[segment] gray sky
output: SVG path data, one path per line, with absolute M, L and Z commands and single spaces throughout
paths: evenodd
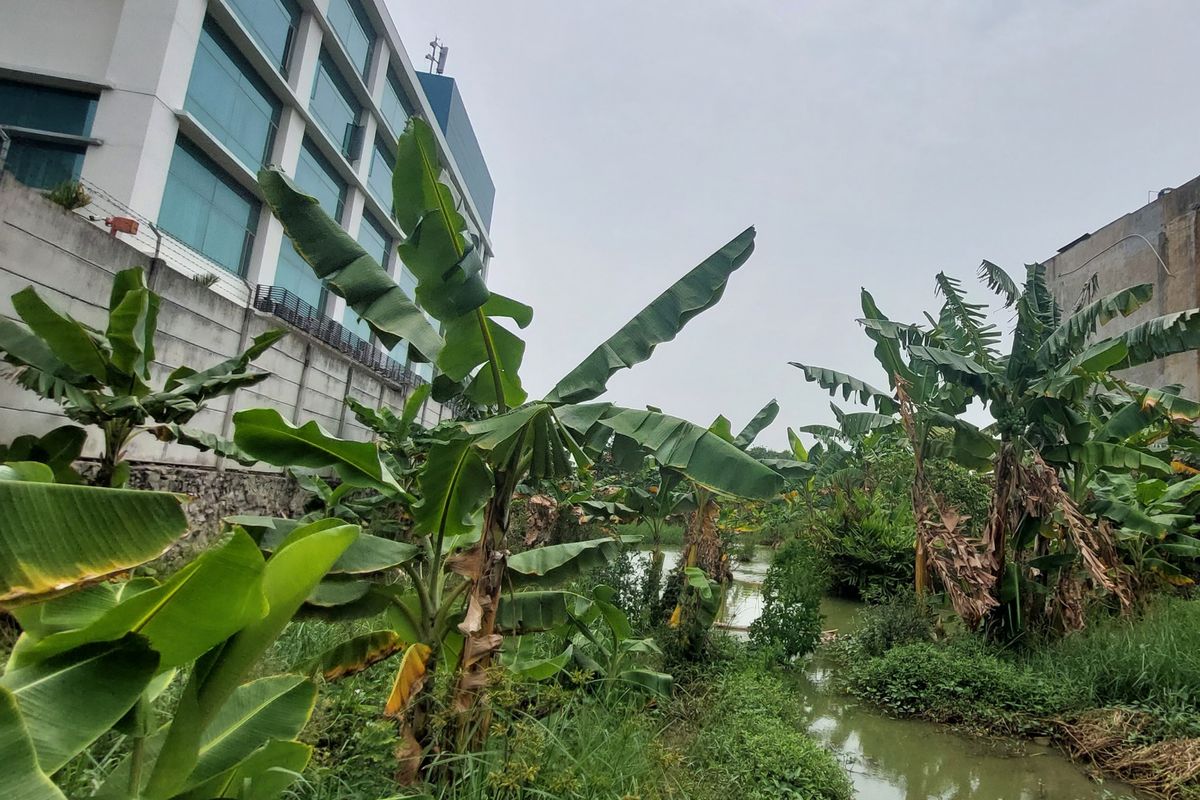
M 1022 264 L 1046 258 L 1062 245 L 1146 203 L 1149 190 L 1181 184 L 1200 172 L 1196 45 L 1200 38 L 1200 7 L 1194 1 L 1002 2 L 930 0 L 907 2 L 750 2 L 613 0 L 603 3 L 391 0 L 392 13 L 417 65 L 434 33 L 451 47 L 447 73 L 457 79 L 497 187 L 492 286 L 535 306 L 522 377 L 536 397 L 669 284 L 748 225 L 757 225 L 757 252 L 731 279 L 723 300 L 639 366 L 614 378 L 605 399 L 636 407 L 649 403 L 704 425 L 723 412 L 738 428 L 772 396 L 783 406 L 780 418 L 758 443 L 783 447 L 785 426 L 832 421 L 826 394 L 786 362 L 800 360 L 847 371 L 876 384 L 884 379 L 857 324 L 859 286 L 869 287 L 887 315 L 910 322 L 935 305 L 932 277 L 939 268 L 966 280 L 977 298 L 986 298 L 973 273 L 984 257 L 1020 274 Z

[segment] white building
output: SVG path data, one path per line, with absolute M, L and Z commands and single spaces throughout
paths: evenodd
M 267 289 L 316 318 L 335 320 L 364 341 L 371 335 L 342 300 L 327 293 L 296 253 L 260 197 L 254 174 L 264 165 L 277 164 L 334 217 L 410 291 L 415 281 L 397 260 L 394 245 L 402 234 L 389 215 L 391 168 L 396 138 L 412 113 L 437 120 L 382 0 L 0 0 L 0 126 L 10 138 L 6 168 L 26 184 L 48 188 L 70 179 L 81 179 L 102 215 L 130 213 L 144 223 L 133 243 L 184 274 L 208 273 L 213 290 L 244 306 Z M 487 229 L 492 197 L 473 199 L 442 130 L 434 123 L 447 181 L 456 190 L 469 224 L 489 258 L 492 251 Z M 429 379 L 428 365 L 410 365 L 422 378 Z M 403 363 L 403 348 L 390 355 Z

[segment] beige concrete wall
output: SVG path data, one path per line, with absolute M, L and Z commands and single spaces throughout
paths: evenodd
M 156 386 L 180 364 L 202 369 L 239 353 L 247 340 L 270 328 L 282 327 L 292 332 L 254 363 L 257 368 L 272 373 L 265 382 L 240 390 L 232 399 L 234 410 L 267 406 L 300 423 L 315 419 L 328 433 L 365 441 L 372 436 L 343 405 L 347 393 L 366 404 L 386 403 L 398 409 L 404 398 L 402 389 L 318 340 L 288 327 L 278 318 L 239 305 L 114 238 L 76 214 L 59 208 L 6 175 L 0 177 L 0 315 L 16 318 L 9 297 L 27 286 L 34 286 L 44 299 L 89 325 L 104 325 L 112 278 L 117 271 L 137 265 L 147 272 L 150 287 L 162 297 L 153 376 Z M 0 443 L 25 433 L 40 434 L 67 422 L 57 404 L 43 400 L 9 380 L 0 380 Z M 215 465 L 214 456 L 140 436 L 129 453 L 132 460 L 203 466 Z M 232 434 L 226 418 L 229 398 L 214 399 L 190 424 L 225 437 Z M 441 408 L 430 402 L 422 419 L 435 424 Z M 98 454 L 100 438 L 92 431 L 85 455 Z M 0 373 L 10 369 L 0 362 Z
M 1046 261 L 1047 275 L 1056 299 L 1068 312 L 1075 308 L 1085 287 L 1094 275 L 1098 284 L 1097 298 L 1138 283 L 1150 283 L 1154 288 L 1154 299 L 1128 318 L 1117 318 L 1101 329 L 1104 334 L 1113 335 L 1155 317 L 1200 306 L 1200 277 L 1197 258 L 1198 210 L 1200 206 L 1200 178 L 1196 178 L 1153 202 L 1110 223 Z M 1200 353 L 1185 353 L 1127 371 L 1127 378 L 1143 385 L 1156 386 L 1176 383 L 1184 385 L 1186 396 L 1200 398 Z

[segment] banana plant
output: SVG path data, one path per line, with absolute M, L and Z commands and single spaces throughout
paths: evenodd
M 1050 293 L 1041 264 L 1028 267 L 1024 283 L 1018 284 L 996 265 L 984 261 L 979 276 L 1017 312 L 1010 352 L 999 352 L 996 330 L 985 322 L 984 306 L 967 302 L 957 282 L 939 274 L 936 286 L 945 299 L 941 315 L 928 326 L 897 324 L 875 313 L 862 320 L 896 395 L 888 395 L 840 373 L 802 366 L 809 379 L 890 412 L 898 406 L 918 458 L 914 509 L 925 550 L 917 566 L 929 559 L 965 620 L 975 626 L 1008 594 L 1003 615 L 1020 625 L 1021 596 L 1007 587 L 1018 586 L 1020 566 L 1008 559 L 1030 549 L 1036 556 L 1061 555 L 1083 569 L 1083 578 L 1100 590 L 1114 593 L 1126 607 L 1132 599 L 1110 538 L 1078 509 L 1091 475 L 1117 469 L 1159 474 L 1170 467 L 1147 449 L 1124 444 L 1095 411 L 1094 395 L 1121 382 L 1111 373 L 1200 347 L 1200 309 L 1154 318 L 1117 335 L 1096 339 L 1097 328 L 1118 316 L 1129 316 L 1152 298 L 1151 285 L 1136 285 L 1087 302 L 1065 315 Z M 992 470 L 995 488 L 981 543 L 977 546 L 949 533 L 963 522 L 959 515 L 941 507 L 921 485 L 921 467 L 930 431 L 940 428 L 954 432 L 953 445 L 944 452 L 970 467 Z M 1060 571 L 1060 584 L 1050 592 L 1050 603 L 1066 627 L 1082 624 L 1076 571 Z M 996 422 L 985 431 L 961 418 L 967 400 L 983 401 Z M 1132 406 L 1115 416 L 1127 436 L 1147 423 Z M 941 518 L 945 532 L 928 523 Z
M 0 569 L 4 607 L 16 616 L 23 630 L 0 675 L 0 722 L 6 755 L 0 790 L 6 796 L 43 800 L 66 800 L 49 776 L 112 729 L 128 737 L 130 753 L 109 776 L 99 796 L 146 799 L 229 797 L 243 800 L 280 797 L 307 763 L 311 748 L 295 740 L 313 709 L 316 686 L 302 675 L 255 676 L 256 663 L 291 618 L 310 589 L 354 542 L 359 529 L 336 520 L 300 527 L 266 561 L 247 533 L 239 530 L 161 583 L 146 576 L 123 581 L 100 581 L 153 558 L 187 529 L 177 495 L 54 483 L 51 468 L 37 462 L 15 462 L 0 472 L 0 496 L 8 513 Z M 178 703 L 166 708 L 159 697 L 174 675 L 190 671 Z
M 650 667 L 662 653 L 652 638 L 635 638 L 628 616 L 614 603 L 615 592 L 610 586 L 599 585 L 587 596 L 559 592 L 546 599 L 532 592 L 516 598 L 504 597 L 500 611 L 501 623 L 509 629 L 523 631 L 521 635 L 509 639 L 501 653 L 501 661 L 519 676 L 534 680 L 550 679 L 569 669 L 584 670 L 603 691 L 625 690 L 665 697 L 671 696 L 673 677 Z M 530 652 L 531 635 L 534 630 L 545 631 L 564 648 L 561 653 L 548 657 L 538 657 Z M 525 607 L 532 601 L 539 605 L 536 624 L 529 623 L 529 611 Z
M 51 306 L 31 286 L 12 295 L 11 302 L 22 322 L 0 317 L 0 351 L 5 361 L 15 366 L 16 382 L 40 396 L 59 403 L 69 419 L 100 429 L 104 444 L 95 483 L 105 486 L 124 486 L 130 471 L 124 454 L 134 436 L 146 433 L 244 461 L 245 456 L 213 435 L 185 427 L 207 401 L 264 381 L 270 374 L 249 369 L 250 363 L 286 334 L 281 330 L 272 330 L 255 337 L 250 347 L 239 355 L 201 371 L 185 366 L 173 370 L 158 389 L 151 385 L 151 367 L 155 358 L 154 342 L 160 298 L 147 287 L 143 270 L 131 267 L 114 275 L 105 330 L 96 329 Z
M 276 169 L 258 175 L 262 193 L 300 253 L 335 294 L 341 294 L 386 343 L 407 339 L 411 355 L 434 361 L 439 373 L 433 383 L 433 397 L 443 402 L 458 396 L 484 410 L 484 419 L 445 426 L 421 468 L 411 509 L 423 559 L 407 567 L 421 606 L 423 633 L 436 634 L 447 624 L 449 594 L 465 604 L 462 619 L 453 626 L 464 638 L 456 659 L 451 706 L 458 714 L 453 735 L 458 744 L 475 741 L 487 730 L 478 699 L 487 682 L 487 670 L 504 639 L 495 621 L 500 599 L 525 554 L 509 558 L 506 542 L 510 504 L 516 487 L 523 482 L 562 479 L 589 462 L 588 452 L 620 433 L 647 449 L 658 461 L 705 486 L 736 494 L 768 497 L 782 488 L 782 477 L 703 428 L 656 411 L 637 411 L 591 401 L 601 397 L 612 374 L 648 359 L 657 345 L 672 339 L 691 318 L 717 303 L 732 272 L 743 264 L 753 249 L 754 230 L 749 228 L 680 279 L 567 374 L 542 401 L 529 403 L 518 373 L 525 345 L 511 327 L 525 328 L 533 318 L 530 307 L 490 291 L 483 282 L 481 252 L 441 175 L 434 137 L 426 121 L 413 118 L 399 139 L 393 178 L 393 212 L 406 237 L 398 255 L 417 279 L 414 297 L 409 300 L 356 243 Z M 404 651 L 391 710 L 406 720 L 402 760 L 413 765 L 430 744 L 411 734 L 429 700 L 428 664 L 436 657 L 437 641 Z M 445 335 L 423 343 L 391 323 L 413 302 L 440 323 Z M 598 539 L 574 555 L 603 553 L 616 544 Z M 555 551 L 554 562 L 575 563 L 570 550 Z M 465 535 L 474 540 L 462 552 L 452 553 Z

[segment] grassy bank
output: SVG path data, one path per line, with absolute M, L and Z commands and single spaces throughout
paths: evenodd
M 652 700 L 643 695 L 604 692 L 579 671 L 559 683 L 524 683 L 497 669 L 489 699 L 492 709 L 492 735 L 484 751 L 457 756 L 445 765 L 456 777 L 415 791 L 395 784 L 391 752 L 399 742 L 394 725 L 380 716 L 396 664 L 385 661 L 351 677 L 323 685 L 313 718 L 302 738 L 315 747 L 313 759 L 293 793 L 296 800 L 375 800 L 379 798 L 432 796 L 442 800 L 569 798 L 584 800 L 694 798 L 698 800 L 801 798 L 808 800 L 848 800 L 849 782 L 835 758 L 806 735 L 793 698 L 782 680 L 736 644 L 727 641 L 710 660 L 680 674 L 671 700 Z M 278 666 L 302 665 L 322 650 L 339 629 L 319 622 L 293 623 L 272 655 Z
M 1087 631 L 1020 652 L 1002 651 L 966 634 L 941 642 L 930 641 L 933 628 L 914 623 L 914 615 L 892 607 L 869 612 L 861 631 L 838 648 L 846 664 L 845 685 L 853 693 L 898 716 L 915 716 L 989 733 L 1052 736 L 1074 756 L 1091 760 L 1111 774 L 1170 798 L 1200 798 L 1200 601 L 1162 598 L 1135 619 L 1108 619 Z

